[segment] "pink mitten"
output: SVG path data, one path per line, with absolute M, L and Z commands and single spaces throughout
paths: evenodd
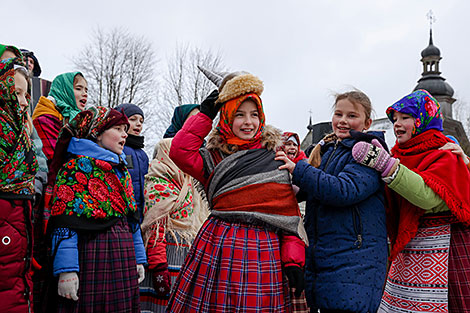
M 359 163 L 367 166 L 373 168 L 381 173 L 383 177 L 387 175 L 390 171 L 394 164 L 396 163 L 397 159 L 391 157 L 389 153 L 381 146 L 377 139 L 372 140 L 372 144 L 362 141 L 355 144 L 352 150 L 352 154 L 354 159 Z

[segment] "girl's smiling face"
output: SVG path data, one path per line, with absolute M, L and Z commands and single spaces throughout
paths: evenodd
M 250 140 L 255 136 L 258 131 L 260 123 L 258 110 L 255 102 L 251 99 L 247 99 L 242 103 L 234 114 L 234 118 L 232 124 L 232 130 L 234 135 L 243 140 Z
M 139 136 L 142 130 L 142 128 L 144 120 L 143 116 L 139 114 L 135 114 L 131 116 L 128 119 L 130 126 L 128 132 L 128 134 L 132 135 Z
M 408 114 L 406 114 L 395 111 L 393 114 L 393 123 L 394 133 L 397 139 L 398 143 L 402 144 L 406 142 L 412 138 L 413 132 L 415 125 L 415 118 Z
M 98 145 L 119 155 L 122 153 L 125 143 L 128 136 L 126 131 L 128 126 L 125 124 L 120 125 L 116 125 L 106 130 L 101 134 L 97 137 L 97 141 Z
M 362 131 L 368 129 L 373 121 L 370 118 L 366 120 L 366 116 L 363 105 L 358 104 L 356 105 L 352 102 L 346 98 L 337 101 L 334 112 L 332 120 L 332 127 L 335 134 L 338 138 L 340 140 L 350 137 L 350 130 Z

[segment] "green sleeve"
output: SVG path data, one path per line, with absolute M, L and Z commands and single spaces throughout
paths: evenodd
M 387 186 L 402 196 L 414 205 L 423 209 L 428 213 L 435 213 L 449 210 L 449 209 L 443 200 L 428 186 L 426 184 L 421 176 L 406 167 L 400 163 L 397 175 L 393 181 Z

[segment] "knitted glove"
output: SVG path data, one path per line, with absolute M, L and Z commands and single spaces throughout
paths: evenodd
M 295 288 L 295 292 L 294 295 L 299 298 L 302 292 L 305 288 L 305 284 L 304 271 L 298 266 L 293 265 L 295 266 L 288 266 L 284 268 L 284 272 L 288 279 L 290 289 L 291 288 Z
M 171 283 L 170 274 L 167 268 L 164 270 L 152 270 L 152 279 L 154 288 L 157 294 L 157 298 L 162 299 L 169 299 L 171 288 Z
M 210 118 L 212 120 L 215 118 L 220 109 L 223 104 L 224 103 L 216 103 L 217 100 L 219 95 L 218 90 L 213 90 L 210 95 L 204 100 L 203 101 L 200 106 L 200 112 L 204 114 Z
M 78 301 L 78 297 L 79 279 L 77 273 L 78 272 L 62 272 L 64 273 L 60 273 L 58 284 L 58 295 L 62 296 L 67 298 L 67 296 L 71 297 L 74 301 Z
M 383 178 L 388 175 L 393 166 L 398 160 L 392 157 L 382 146 L 377 139 L 373 139 L 372 144 L 365 142 L 359 142 L 355 144 L 352 150 L 352 154 L 354 159 L 359 163 L 367 166 L 373 168 L 381 173 Z
M 137 264 L 138 281 L 138 285 L 139 284 L 145 279 L 145 272 L 143 264 Z

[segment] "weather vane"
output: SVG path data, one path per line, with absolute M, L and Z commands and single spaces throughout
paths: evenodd
M 426 13 L 427 19 L 429 20 L 430 26 L 431 31 L 432 29 L 432 25 L 435 21 L 436 23 L 436 19 L 435 15 L 434 15 L 432 10 L 429 10 L 427 14 Z

